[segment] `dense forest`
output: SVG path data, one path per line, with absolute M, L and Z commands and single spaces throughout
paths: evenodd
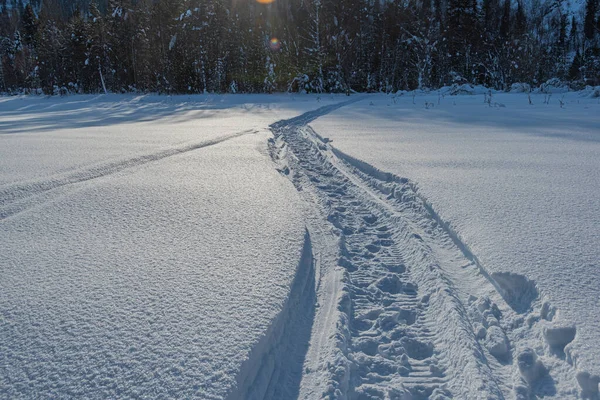
M 567 13 L 560 1 L 547 0 L 525 5 L 522 0 L 238 0 L 106 0 L 87 4 L 54 0 L 36 0 L 25 5 L 19 0 L 0 0 L 0 92 L 42 92 L 52 94 L 139 91 L 169 93 L 307 91 L 312 92 L 389 91 L 435 88 L 454 83 L 472 83 L 505 90 L 515 81 L 537 85 L 553 77 L 567 81 L 573 86 L 600 85 L 600 22 L 598 0 L 587 0 L 582 19 Z

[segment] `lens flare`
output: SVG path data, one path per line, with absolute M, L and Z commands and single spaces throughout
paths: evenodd
M 274 2 L 276 0 L 256 0 L 258 3 L 263 4 L 270 4 Z
M 273 37 L 269 42 L 269 46 L 271 50 L 276 51 L 280 50 L 281 46 L 281 44 L 279 40 L 277 38 Z

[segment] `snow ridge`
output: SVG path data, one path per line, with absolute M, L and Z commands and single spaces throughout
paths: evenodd
M 330 376 L 321 389 L 321 398 L 358 399 L 421 399 L 474 398 L 497 399 L 511 398 L 526 399 L 538 396 L 579 397 L 576 380 L 583 376 L 569 363 L 568 344 L 575 337 L 575 327 L 560 328 L 552 325 L 557 311 L 542 299 L 533 282 L 517 274 L 489 275 L 468 248 L 419 193 L 414 183 L 383 171 L 334 149 L 329 139 L 321 137 L 306 125 L 316 118 L 344 105 L 343 103 L 317 110 L 271 126 L 274 136 L 271 153 L 282 173 L 290 178 L 306 201 L 322 211 L 322 223 L 333 228 L 339 239 L 339 258 L 331 270 L 343 268 L 343 283 L 339 299 L 336 344 L 342 357 L 332 357 L 328 364 Z M 581 387 L 593 395 L 594 386 L 580 383 Z
M 290 294 L 280 313 L 264 336 L 254 348 L 248 358 L 244 363 L 237 378 L 237 388 L 226 398 L 230 400 L 245 399 L 249 400 L 294 398 L 298 396 L 299 385 L 302 374 L 302 368 L 305 354 L 307 350 L 315 309 L 315 272 L 310 233 L 306 231 L 300 260 L 294 280 L 291 287 Z

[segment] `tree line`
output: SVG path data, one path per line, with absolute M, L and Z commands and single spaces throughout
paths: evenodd
M 537 85 L 551 78 L 558 78 L 576 85 L 600 85 L 600 20 L 597 0 L 587 0 L 583 19 L 565 12 L 561 0 L 487 0 L 174 0 L 113 0 L 95 1 L 35 0 L 23 5 L 22 0 L 0 0 L 0 92 L 43 92 L 48 94 L 114 92 L 200 93 L 298 91 L 319 92 L 390 91 L 435 88 L 454 83 L 479 84 L 498 89 L 508 89 L 512 83 L 521 82 Z

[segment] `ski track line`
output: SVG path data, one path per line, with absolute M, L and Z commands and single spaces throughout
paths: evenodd
M 320 229 L 321 235 L 313 234 L 313 247 L 319 248 L 319 240 L 331 241 L 324 232 L 328 229 L 334 233 L 338 244 L 337 257 L 326 257 L 319 262 L 320 281 L 317 299 L 321 308 L 317 311 L 300 391 L 300 398 L 439 400 L 452 398 L 465 399 L 529 399 L 546 396 L 562 398 L 580 398 L 575 383 L 575 369 L 564 355 L 564 348 L 573 338 L 551 327 L 556 310 L 541 299 L 534 282 L 518 274 L 488 274 L 477 258 L 418 191 L 414 183 L 383 171 L 334 149 L 329 139 L 321 137 L 307 125 L 317 118 L 361 98 L 326 107 L 270 125 L 275 137 L 270 140 L 270 152 L 280 171 L 292 181 L 302 197 L 321 218 L 313 218 L 306 224 L 310 233 Z M 558 394 L 556 382 L 568 375 L 569 389 Z M 548 332 L 558 332 L 558 344 L 547 342 Z M 336 332 L 331 336 L 320 331 L 334 323 Z M 324 351 L 326 336 L 338 349 Z M 315 367 L 328 375 L 327 380 L 315 375 Z M 334 319 L 330 302 L 337 298 Z M 342 285 L 330 284 L 341 275 Z M 334 295 L 330 291 L 340 289 L 341 293 Z M 546 367 L 543 361 L 548 361 L 552 369 Z
M 222 136 L 217 138 L 173 148 L 167 149 L 157 152 L 97 166 L 79 171 L 66 175 L 48 179 L 25 183 L 8 184 L 0 188 L 0 221 L 4 220 L 40 203 L 32 200 L 37 197 L 43 203 L 48 192 L 63 188 L 67 186 L 85 182 L 117 173 L 124 170 L 129 169 L 177 155 L 212 146 L 244 135 L 257 133 L 257 130 L 251 129 Z

